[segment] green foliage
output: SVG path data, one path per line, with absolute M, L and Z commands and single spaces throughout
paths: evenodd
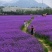
M 48 52 L 48 50 L 45 46 L 44 48 L 45 52 Z
M 25 12 L 26 16 L 27 15 L 32 13 L 32 11 L 28 10 L 26 11 Z
M 24 24 L 21 28 L 22 31 L 24 28 Z
M 4 12 L 3 11 L 1 7 L 0 9 L 0 13 Z
M 45 44 L 49 45 L 51 49 L 52 47 L 52 43 L 49 39 L 49 36 L 41 35 L 35 33 L 35 37 L 36 37 L 43 40 Z
M 50 14 L 52 14 L 52 9 L 51 8 L 47 8 L 42 10 L 43 9 L 37 10 L 23 10 L 17 9 L 16 12 L 11 11 L 9 12 L 5 12 L 1 9 L 3 8 L 0 8 L 0 13 L 8 14 L 9 15 L 13 14 L 14 15 L 28 15 L 32 14 L 35 15 L 33 14 L 41 15 L 45 13 Z
M 16 10 L 16 13 L 19 15 L 23 15 L 24 13 L 24 11 L 22 10 Z

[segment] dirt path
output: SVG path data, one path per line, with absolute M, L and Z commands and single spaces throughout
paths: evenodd
M 42 45 L 48 49 L 48 52 L 52 52 L 52 50 L 51 50 L 49 45 L 45 44 L 44 41 L 38 38 L 38 39 L 42 44 Z M 25 27 L 24 27 L 22 31 L 26 32 Z M 28 26 L 29 26 L 31 22 L 31 20 L 29 24 L 28 22 Z

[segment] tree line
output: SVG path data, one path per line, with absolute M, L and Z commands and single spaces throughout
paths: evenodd
M 32 10 L 34 11 L 30 10 L 16 10 L 16 12 L 11 11 L 7 12 L 5 12 L 1 9 L 3 8 L 0 8 L 0 15 L 28 15 L 32 14 L 35 15 L 33 14 L 39 15 L 43 15 L 41 14 L 48 13 L 46 14 L 51 15 L 52 13 L 52 9 L 51 8 L 47 8 L 42 10 L 43 9 L 39 10 Z

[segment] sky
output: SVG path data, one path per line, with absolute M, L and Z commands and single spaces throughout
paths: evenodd
M 52 0 L 42 0 L 36 0 L 37 2 L 42 3 L 42 2 L 43 1 L 43 3 L 44 3 L 49 6 L 52 7 Z
M 43 3 L 41 2 L 44 1 L 42 2 L 49 6 L 52 7 L 52 0 L 35 0 L 36 1 L 39 3 Z M 0 0 L 0 6 L 5 4 L 6 3 L 13 3 L 18 1 L 20 0 Z
M 14 1 L 16 0 L 0 0 L 0 1 L 2 4 L 5 3 L 13 3 L 18 1 L 19 0 Z

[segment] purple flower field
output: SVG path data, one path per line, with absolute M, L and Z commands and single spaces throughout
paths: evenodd
M 23 15 L 22 17 L 22 15 L 18 16 L 17 15 L 15 16 L 0 16 L 0 52 L 44 52 L 44 50 L 42 46 L 37 39 L 33 37 L 29 34 L 22 32 L 20 29 L 24 22 L 24 20 L 28 20 L 27 21 L 31 19 L 32 16 L 27 15 Z
M 31 23 L 29 27 L 33 25 L 35 29 L 36 33 L 47 36 L 49 36 L 49 40 L 51 40 L 52 42 L 52 15 L 42 16 L 41 15 L 37 15 Z

